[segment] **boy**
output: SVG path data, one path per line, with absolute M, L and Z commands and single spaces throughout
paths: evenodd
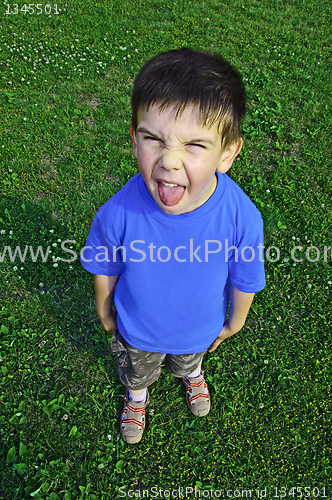
M 159 378 L 161 364 L 164 359 L 167 371 L 185 382 L 187 407 L 197 416 L 207 415 L 210 409 L 210 398 L 201 365 L 204 354 L 215 350 L 222 341 L 238 332 L 244 324 L 255 293 L 264 288 L 263 239 L 262 219 L 257 209 L 245 194 L 226 174 L 242 147 L 240 123 L 245 114 L 245 91 L 239 74 L 219 56 L 184 48 L 161 54 L 146 63 L 135 81 L 132 98 L 132 120 L 130 128 L 134 154 L 140 171 L 119 192 L 100 208 L 92 224 L 86 245 L 81 254 L 82 266 L 94 275 L 97 312 L 105 330 L 113 333 L 111 347 L 116 354 L 120 379 L 125 387 L 124 405 L 120 422 L 121 435 L 127 443 L 139 443 L 145 427 L 145 410 L 149 402 L 148 386 Z M 225 320 L 229 304 L 229 318 Z M 112 309 L 113 297 L 116 311 Z

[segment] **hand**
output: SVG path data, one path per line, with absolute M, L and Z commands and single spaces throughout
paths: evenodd
M 215 340 L 211 345 L 208 350 L 208 352 L 213 352 L 219 345 L 222 342 L 229 337 L 233 335 L 239 331 L 240 330 L 233 330 L 226 324 L 225 324 L 221 332 Z
M 102 325 L 106 331 L 106 332 L 113 333 L 115 332 L 117 328 L 116 315 L 116 310 L 114 309 L 112 309 L 109 315 L 103 318 L 100 318 Z

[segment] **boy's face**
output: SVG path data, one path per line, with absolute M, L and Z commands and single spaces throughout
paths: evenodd
M 137 159 L 139 169 L 151 196 L 164 213 L 175 215 L 191 212 L 199 207 L 207 201 L 213 193 L 217 184 L 216 172 L 225 173 L 230 167 L 234 159 L 241 149 L 242 145 L 242 139 L 235 143 L 227 150 L 221 150 L 221 137 L 216 123 L 212 127 L 202 126 L 199 120 L 199 111 L 197 107 L 191 106 L 186 107 L 181 116 L 176 119 L 176 112 L 172 106 L 160 112 L 157 106 L 151 106 L 148 111 L 144 109 L 139 110 L 136 131 L 131 127 L 130 132 L 132 137 L 134 154 Z

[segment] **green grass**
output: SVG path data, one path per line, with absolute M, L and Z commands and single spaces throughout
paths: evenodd
M 248 115 L 244 125 L 245 147 L 229 173 L 258 206 L 265 222 L 265 247 L 278 246 L 281 254 L 279 261 L 266 263 L 267 287 L 257 295 L 244 329 L 206 357 L 204 366 L 212 397 L 212 411 L 206 419 L 194 419 L 185 406 L 183 386 L 164 372 L 152 387 L 146 432 L 140 444 L 129 447 L 119 437 L 118 420 L 122 405 L 122 387 L 118 379 L 115 363 L 95 314 L 92 280 L 78 262 L 40 261 L 11 262 L 7 257 L 1 264 L 0 355 L 1 376 L 0 417 L 0 497 L 4 499 L 111 499 L 120 497 L 120 488 L 141 491 L 155 486 L 163 490 L 191 487 L 220 490 L 224 499 L 228 491 L 267 488 L 266 498 L 300 498 L 298 487 L 307 488 L 311 498 L 331 498 L 331 286 L 331 251 L 324 262 L 324 247 L 332 246 L 330 134 L 331 117 L 331 4 L 326 1 L 237 0 L 194 2 L 81 0 L 58 4 L 59 15 L 6 14 L 6 4 L 1 5 L 0 83 L 0 253 L 6 245 L 50 248 L 53 257 L 64 257 L 61 242 L 78 253 L 84 243 L 96 209 L 120 189 L 137 170 L 129 142 L 130 96 L 134 77 L 145 60 L 161 51 L 186 46 L 219 52 L 242 72 L 248 91 Z M 316 263 L 305 259 L 305 249 L 316 246 L 322 254 Z M 289 254 L 295 245 L 305 248 L 294 254 L 304 262 L 293 261 Z

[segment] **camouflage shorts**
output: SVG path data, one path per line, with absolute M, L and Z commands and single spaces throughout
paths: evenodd
M 145 351 L 134 348 L 125 341 L 117 330 L 112 337 L 111 344 L 111 348 L 117 357 L 117 366 L 120 379 L 122 383 L 126 388 L 134 390 L 140 390 L 149 386 L 159 378 L 161 371 L 161 365 L 164 359 L 166 370 L 172 375 L 179 378 L 186 376 L 195 370 L 199 367 L 206 351 L 199 353 L 176 355 Z

